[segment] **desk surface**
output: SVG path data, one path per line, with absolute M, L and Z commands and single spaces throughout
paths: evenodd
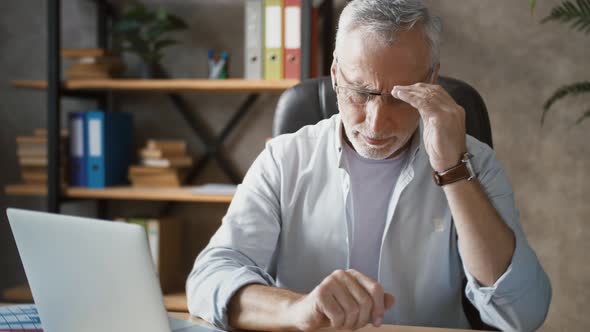
M 355 331 L 362 332 L 461 332 L 459 331 L 467 332 L 472 330 L 452 329 L 439 328 L 423 327 L 403 326 L 393 325 L 384 325 L 378 328 L 369 325 L 365 327 Z M 169 312 L 169 316 L 174 318 L 181 319 L 190 320 L 201 324 L 210 325 L 210 324 L 197 317 L 191 316 L 187 313 L 173 312 Z M 319 330 L 322 332 L 340 332 L 340 330 L 329 328 Z
M 388 325 L 384 325 L 378 328 L 368 325 L 368 326 L 356 331 L 363 332 L 457 332 L 462 331 L 466 332 L 470 330 L 445 329 L 438 328 L 420 327 L 402 326 Z M 175 312 L 168 312 L 169 316 L 174 318 L 181 319 L 190 320 L 197 323 L 206 325 L 210 325 L 210 324 L 197 317 L 191 316 L 187 313 Z M 323 329 L 319 331 L 326 332 L 335 332 L 338 330 L 332 329 Z M 0 303 L 0 306 L 13 305 L 9 303 Z

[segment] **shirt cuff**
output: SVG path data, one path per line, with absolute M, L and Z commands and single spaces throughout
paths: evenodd
M 213 295 L 214 300 L 215 312 L 210 322 L 217 327 L 228 331 L 233 329 L 229 326 L 228 313 L 228 308 L 229 302 L 235 293 L 241 288 L 249 284 L 260 284 L 269 286 L 274 284 L 274 280 L 267 272 L 256 266 L 244 266 L 234 271 L 229 275 L 225 276 L 223 281 Z
M 539 277 L 539 266 L 535 254 L 525 241 L 517 241 L 511 262 L 507 269 L 492 286 L 482 286 L 467 269 L 464 263 L 464 271 L 467 278 L 466 295 L 475 306 L 479 308 L 488 305 L 493 301 L 496 305 L 502 305 L 514 302 L 527 292 L 528 288 L 536 284 L 535 280 Z

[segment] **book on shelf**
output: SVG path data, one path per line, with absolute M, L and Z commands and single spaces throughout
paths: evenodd
M 63 57 L 69 60 L 69 65 L 65 71 L 65 79 L 107 79 L 117 77 L 123 72 L 125 68 L 119 56 L 116 56 L 103 49 L 62 49 L 62 57 Z
M 62 48 L 60 51 L 62 57 L 67 58 L 73 58 L 94 57 L 107 56 L 111 54 L 105 49 L 101 48 Z
M 46 184 L 48 180 L 47 173 L 45 169 L 41 170 L 43 171 L 38 172 L 34 172 L 22 171 L 21 173 L 22 179 L 24 183 L 33 184 Z
M 44 168 L 48 167 L 48 162 L 49 162 L 48 158 L 46 154 L 45 155 L 19 156 L 17 151 L 18 162 L 21 167 L 44 167 Z M 61 152 L 60 164 L 65 165 L 68 161 L 68 160 L 64 152 Z
M 36 167 L 34 166 L 43 167 L 47 167 L 48 165 L 48 158 L 46 157 L 20 157 L 18 158 L 20 166 L 31 166 Z
M 47 143 L 48 145 L 47 132 L 45 129 L 35 129 L 32 136 L 18 136 L 16 139 L 16 152 L 18 164 L 20 168 L 21 179 L 24 184 L 37 185 L 41 186 L 47 184 L 48 178 L 48 166 Z M 64 170 L 68 162 L 67 153 L 67 142 L 69 133 L 67 129 L 61 131 L 60 148 L 61 155 L 60 160 L 59 180 L 62 185 L 66 185 Z
M 162 158 L 177 157 L 181 157 L 185 155 L 187 153 L 183 150 L 166 149 L 146 148 L 145 148 L 140 150 L 140 156 L 143 158 L 156 158 L 154 159 Z
M 38 136 L 47 136 L 47 129 L 45 128 L 37 128 L 35 129 L 34 130 L 33 135 Z M 65 128 L 63 128 L 60 130 L 61 134 L 61 138 L 67 138 L 69 135 L 69 129 Z
M 43 135 L 35 135 L 33 136 L 18 136 L 16 137 L 16 141 L 17 145 L 23 144 L 28 144 L 29 146 L 40 145 L 46 146 L 48 142 L 47 136 Z
M 47 148 L 46 144 L 19 144 L 17 147 L 17 156 L 20 157 L 47 157 Z
M 109 62 L 105 59 L 100 60 L 94 60 L 94 63 L 72 63 L 65 71 L 66 79 L 90 79 L 94 78 L 99 79 L 108 79 L 118 77 L 124 69 L 122 62 L 118 59 L 109 60 Z
M 87 148 L 85 143 L 86 139 L 87 126 L 85 116 L 85 112 L 82 111 L 68 112 L 68 123 L 71 133 L 70 142 L 69 140 L 70 147 L 69 152 L 70 162 L 68 170 L 68 177 L 69 183 L 73 186 L 85 187 L 87 184 L 87 161 L 86 163 Z
M 244 78 L 249 79 L 301 79 L 302 53 L 302 15 L 303 4 L 302 0 L 246 0 L 244 7 L 245 18 L 244 23 Z M 320 49 L 319 44 L 319 10 L 322 0 L 316 0 L 311 3 L 309 53 L 305 55 L 309 58 L 310 76 L 314 77 L 318 75 L 319 61 L 318 53 Z
M 48 172 L 47 167 L 43 166 L 44 167 L 26 166 L 22 166 L 20 171 L 22 183 L 26 184 L 37 185 L 46 185 L 48 181 Z M 65 166 L 61 166 L 59 173 L 60 178 L 59 180 L 62 185 L 67 185 L 66 177 Z
M 171 140 L 153 139 L 149 139 L 146 145 L 146 149 L 153 150 L 163 150 L 169 152 L 177 152 L 180 154 L 186 154 L 187 145 L 186 141 L 182 140 Z
M 191 157 L 187 156 L 179 157 L 157 158 L 143 158 L 141 163 L 145 166 L 155 167 L 168 168 L 177 168 L 190 167 L 193 162 Z
M 183 172 L 177 169 L 159 168 L 143 166 L 131 166 L 129 170 L 129 178 L 134 187 L 151 187 L 155 186 L 160 187 L 179 187 L 181 183 Z
M 100 110 L 91 110 L 84 113 L 84 123 L 83 127 L 87 129 L 84 133 L 83 141 L 85 154 L 81 158 L 85 158 L 86 176 L 85 186 L 92 188 L 101 188 L 123 184 L 127 184 L 127 174 L 128 168 L 131 163 L 133 150 L 132 148 L 133 118 L 131 113 L 123 112 L 107 112 Z
M 186 142 L 182 140 L 171 140 L 149 139 L 144 147 L 139 150 L 140 164 L 129 167 L 128 176 L 133 186 L 138 187 L 180 187 L 186 174 L 185 170 L 193 164 L 192 158 L 188 155 Z
M 166 293 L 182 290 L 184 285 L 184 278 L 182 274 L 182 238 L 184 225 L 182 219 L 170 217 L 164 217 L 160 218 L 117 218 L 116 221 L 121 221 L 136 224 L 140 226 L 145 230 L 151 255 L 155 269 L 158 275 L 163 292 Z

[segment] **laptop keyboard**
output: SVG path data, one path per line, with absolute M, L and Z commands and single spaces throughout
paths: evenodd
M 30 303 L 26 305 L 20 305 L 4 306 L 0 307 L 0 331 L 42 331 L 40 319 L 36 307 Z

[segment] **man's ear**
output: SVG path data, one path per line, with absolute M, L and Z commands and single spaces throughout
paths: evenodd
M 438 81 L 440 66 L 440 62 L 434 66 L 432 75 L 431 76 L 431 84 L 436 84 Z
M 335 88 L 336 80 L 336 76 L 337 62 L 335 52 L 334 55 L 330 70 L 332 87 Z

